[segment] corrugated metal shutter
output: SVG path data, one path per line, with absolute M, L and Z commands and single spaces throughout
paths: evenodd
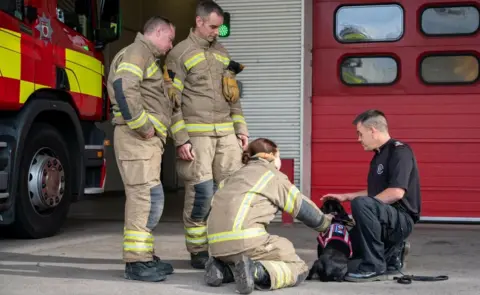
M 245 71 L 238 75 L 238 80 L 242 82 L 243 90 L 242 104 L 252 140 L 259 137 L 266 137 L 275 141 L 279 146 L 282 158 L 293 158 L 295 162 L 295 184 L 300 187 L 301 122 L 302 82 L 302 0 L 217 0 L 216 2 L 226 11 L 231 14 L 231 35 L 227 38 L 220 38 L 220 42 L 227 48 L 233 59 L 245 65 Z

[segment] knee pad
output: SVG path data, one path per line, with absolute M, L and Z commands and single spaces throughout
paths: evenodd
M 191 214 L 191 218 L 195 221 L 203 221 L 207 218 L 210 211 L 211 205 L 211 200 L 213 196 L 214 190 L 214 184 L 213 180 L 208 180 L 201 183 L 194 185 L 195 196 L 192 210 Z
M 150 203 L 151 205 L 147 223 L 147 227 L 151 230 L 155 228 L 159 221 L 163 213 L 164 205 L 164 200 L 165 198 L 162 184 L 160 184 L 150 189 Z

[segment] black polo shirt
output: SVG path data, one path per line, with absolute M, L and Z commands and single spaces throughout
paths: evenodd
M 370 169 L 368 177 L 368 195 L 374 197 L 383 191 L 388 188 L 401 188 L 405 189 L 405 195 L 401 200 L 391 205 L 409 214 L 416 223 L 419 219 L 421 210 L 421 199 L 420 184 L 417 163 L 412 149 L 406 144 L 395 139 L 391 139 L 374 152 L 375 154 L 370 163 Z

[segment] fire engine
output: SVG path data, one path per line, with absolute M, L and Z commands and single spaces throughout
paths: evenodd
M 1 0 L 0 5 L 0 223 L 2 232 L 10 232 L 19 237 L 30 238 L 41 238 L 55 235 L 64 223 L 71 203 L 80 199 L 86 194 L 102 193 L 105 179 L 104 133 L 95 124 L 109 119 L 109 102 L 106 91 L 102 50 L 105 45 L 118 39 L 120 25 L 119 0 Z

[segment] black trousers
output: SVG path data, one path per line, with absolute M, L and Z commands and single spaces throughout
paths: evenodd
M 350 232 L 353 251 L 353 259 L 360 260 L 356 271 L 367 272 L 386 272 L 387 262 L 393 255 L 399 255 L 403 241 L 411 234 L 414 224 L 412 218 L 405 212 L 393 206 L 385 204 L 371 197 L 356 197 L 351 203 L 352 216 L 356 223 Z

